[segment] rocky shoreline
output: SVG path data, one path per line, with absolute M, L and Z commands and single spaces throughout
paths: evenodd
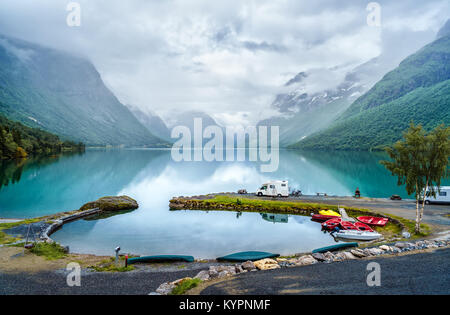
M 178 286 L 184 281 L 198 279 L 205 282 L 227 278 L 248 272 L 255 272 L 283 268 L 297 267 L 320 263 L 331 263 L 340 262 L 345 260 L 368 259 L 380 256 L 393 256 L 408 253 L 418 253 L 436 249 L 450 247 L 450 241 L 447 234 L 447 238 L 428 240 L 420 240 L 413 242 L 398 242 L 388 245 L 382 245 L 374 247 L 362 249 L 358 248 L 346 251 L 307 254 L 293 258 L 262 259 L 254 262 L 250 261 L 232 265 L 209 266 L 209 269 L 200 271 L 194 278 L 184 278 L 169 282 L 162 283 L 151 295 L 169 295 Z

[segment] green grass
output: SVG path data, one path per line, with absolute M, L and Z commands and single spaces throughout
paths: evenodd
M 183 294 L 189 290 L 198 286 L 202 281 L 199 279 L 186 279 L 181 282 L 174 288 L 170 294 L 171 295 L 181 295 Z
M 56 243 L 47 243 L 41 242 L 43 243 L 36 243 L 34 247 L 30 249 L 30 252 L 39 256 L 43 256 L 44 257 L 48 260 L 55 260 L 59 259 L 64 258 L 68 255 L 67 254 L 62 246 Z
M 271 210 L 283 210 L 291 208 L 299 208 L 307 210 L 328 210 L 326 209 L 336 210 L 339 208 L 334 205 L 327 205 L 316 203 L 310 203 L 294 202 L 271 200 L 251 199 L 243 198 L 239 198 L 239 203 L 235 198 L 227 196 L 215 196 L 215 198 L 211 199 L 204 200 L 204 202 L 208 202 L 238 205 L 242 206 L 267 207 L 271 208 Z
M 315 203 L 293 202 L 286 201 L 253 199 L 241 198 L 237 199 L 233 197 L 220 195 L 211 199 L 199 200 L 195 200 L 206 205 L 220 204 L 225 206 L 240 206 L 232 210 L 224 209 L 213 209 L 215 210 L 253 212 L 260 212 L 283 213 L 298 215 L 308 215 L 297 211 L 301 209 L 311 213 L 317 213 L 321 210 L 325 210 L 329 209 L 337 211 L 339 206 L 323 204 Z M 403 230 L 402 224 L 409 232 L 413 239 L 426 236 L 431 233 L 431 229 L 428 225 L 421 223 L 422 232 L 418 234 L 415 233 L 415 221 L 410 220 L 394 215 L 383 213 L 376 213 L 368 209 L 345 207 L 347 214 L 352 217 L 372 215 L 382 215 L 397 220 L 400 224 L 390 221 L 383 227 L 375 227 L 375 230 L 383 235 L 387 239 L 400 236 Z
M 131 265 L 126 266 L 117 266 L 115 263 L 115 258 L 113 257 L 109 257 L 111 258 L 101 261 L 98 265 L 94 265 L 87 267 L 99 272 L 126 272 L 131 271 L 136 269 L 135 267 Z M 120 256 L 122 257 L 119 257 L 119 263 L 120 265 L 124 264 L 125 257 Z

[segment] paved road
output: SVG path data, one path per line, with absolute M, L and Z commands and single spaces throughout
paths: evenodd
M 202 295 L 243 294 L 263 295 L 268 294 L 274 295 L 283 294 L 450 294 L 450 249 L 442 249 L 435 252 L 387 258 L 381 258 L 369 260 L 346 261 L 342 262 L 327 264 L 322 263 L 314 265 L 274 270 L 262 272 L 255 272 L 247 273 L 228 281 L 218 283 L 205 288 L 201 293 Z M 370 271 L 366 270 L 367 264 L 372 261 L 379 262 L 381 269 L 381 287 L 369 287 L 365 281 Z
M 200 294 L 354 294 L 450 294 L 450 249 L 443 249 L 432 253 L 418 254 L 392 258 L 381 258 L 370 260 L 346 261 L 337 263 L 325 264 L 321 263 L 316 265 L 261 272 L 253 272 L 240 275 L 230 280 L 212 285 L 203 290 Z M 33 274 L 22 273 L 18 274 L 0 274 L 0 294 L 134 294 L 147 294 L 154 291 L 160 284 L 166 281 L 171 281 L 188 276 L 194 276 L 199 270 L 183 270 L 185 271 L 162 272 L 95 273 L 82 274 L 81 287 L 68 287 L 66 283 L 66 275 L 61 272 L 44 272 Z M 381 287 L 368 287 L 366 283 L 367 272 L 366 267 L 370 261 L 380 262 L 381 270 Z
M 110 295 L 139 294 L 148 294 L 154 291 L 162 283 L 168 281 L 173 281 L 187 276 L 194 277 L 198 272 L 198 270 L 185 270 L 187 271 L 164 272 L 138 272 L 116 273 L 95 273 L 81 274 L 81 287 L 69 287 L 66 283 L 66 275 L 62 272 L 42 272 L 34 274 L 28 274 L 24 273 L 16 274 L 4 274 L 0 273 L 0 295 L 35 294 L 42 295 L 65 294 L 99 294 Z

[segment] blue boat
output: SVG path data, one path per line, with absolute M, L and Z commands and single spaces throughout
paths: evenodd
M 128 258 L 128 264 L 131 264 L 141 262 L 148 263 L 167 262 L 177 262 L 181 261 L 186 262 L 191 262 L 195 261 L 193 256 L 175 255 L 155 255 L 153 256 L 145 256 L 132 258 Z
M 351 242 L 347 243 L 341 243 L 324 247 L 316 249 L 313 250 L 312 253 L 323 253 L 329 251 L 333 251 L 345 248 L 354 247 L 358 247 L 358 243 L 356 242 Z
M 218 259 L 215 260 L 220 261 L 233 261 L 238 262 L 249 261 L 254 261 L 266 258 L 272 258 L 279 257 L 279 254 L 275 254 L 267 252 L 253 251 L 246 251 L 244 252 L 240 252 L 216 258 Z

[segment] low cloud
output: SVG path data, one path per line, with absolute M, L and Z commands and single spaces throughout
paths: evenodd
M 378 29 L 366 25 L 366 1 L 308 1 L 304 0 L 270 1 L 237 1 L 182 0 L 162 1 L 134 0 L 127 1 L 111 0 L 81 1 L 81 28 L 71 28 L 66 25 L 66 6 L 69 1 L 45 0 L 2 0 L 0 4 L 0 32 L 13 36 L 86 56 L 94 63 L 106 83 L 123 103 L 149 109 L 163 116 L 174 110 L 200 110 L 231 124 L 255 123 L 260 119 L 272 114 L 271 104 L 276 94 L 285 90 L 284 84 L 299 72 L 314 69 L 329 69 L 343 65 L 342 69 L 334 71 L 339 79 L 347 69 L 377 56 L 383 49 L 383 39 L 387 37 L 390 43 L 395 43 L 395 34 L 402 36 L 418 33 L 431 37 L 448 17 L 445 13 L 450 11 L 449 3 L 445 0 L 417 1 L 379 1 L 382 9 L 382 27 Z

